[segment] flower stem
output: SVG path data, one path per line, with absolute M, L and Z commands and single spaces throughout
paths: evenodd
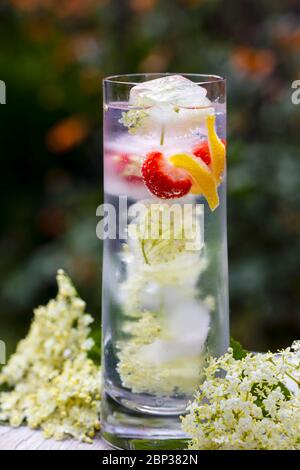
M 300 383 L 297 379 L 287 372 L 285 372 L 285 376 L 286 375 L 298 385 L 298 387 L 300 387 Z
M 160 143 L 161 147 L 164 143 L 165 133 L 165 125 L 163 125 L 161 130 Z
M 144 259 L 145 263 L 148 264 L 149 264 L 149 263 L 145 250 L 145 242 L 143 239 L 141 243 L 142 252 Z
M 285 370 L 284 374 L 297 384 L 300 389 L 300 381 L 299 381 L 289 373 L 286 371 Z M 274 362 L 271 358 L 270 361 L 273 365 L 276 365 L 275 360 Z

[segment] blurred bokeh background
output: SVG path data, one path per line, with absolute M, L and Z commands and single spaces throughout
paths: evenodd
M 96 236 L 96 207 L 102 201 L 101 96 L 101 78 L 110 74 L 136 72 L 186 72 L 219 74 L 228 78 L 228 173 L 228 208 L 231 326 L 233 335 L 248 348 L 258 350 L 287 346 L 300 333 L 300 107 L 291 103 L 291 82 L 300 78 L 300 2 L 292 0 L 159 0 L 0 0 L 0 77 L 7 85 L 7 104 L 0 106 L 1 197 L 0 270 L 0 339 L 6 340 L 9 353 L 28 328 L 33 308 L 55 294 L 55 271 L 60 267 L 67 269 L 100 326 L 101 245 Z

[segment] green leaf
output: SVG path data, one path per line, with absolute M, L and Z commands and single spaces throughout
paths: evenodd
M 240 343 L 238 341 L 231 337 L 230 340 L 230 347 L 232 348 L 233 352 L 233 356 L 235 360 L 240 360 L 246 357 L 248 353 L 248 351 L 244 349 Z
M 0 386 L 0 393 L 10 391 L 11 389 L 7 384 L 3 383 L 1 383 Z
M 291 393 L 289 389 L 287 388 L 283 382 L 279 381 L 277 385 L 273 386 L 275 390 L 277 386 L 278 387 L 279 387 L 284 396 L 287 401 L 291 399 Z
M 94 341 L 94 345 L 90 351 L 88 353 L 88 357 L 94 361 L 94 363 L 98 365 L 101 364 L 101 330 L 102 329 L 98 328 L 92 332 L 91 337 Z
M 255 398 L 255 404 L 261 408 L 264 417 L 270 417 L 270 416 L 266 410 L 263 402 L 264 398 L 266 398 L 269 392 L 269 391 L 273 391 L 277 389 L 279 387 L 286 401 L 290 400 L 291 396 L 291 394 L 287 387 L 280 381 L 277 382 L 277 383 L 270 386 L 269 387 L 268 382 L 256 383 L 253 384 L 251 389 L 251 393 Z

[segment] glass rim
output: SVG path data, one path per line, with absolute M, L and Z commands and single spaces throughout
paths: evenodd
M 140 73 L 120 74 L 108 76 L 103 78 L 103 83 L 109 83 L 123 85 L 138 85 L 144 82 L 140 81 L 133 81 L 133 77 L 145 77 L 150 76 L 161 78 L 168 76 L 180 75 L 187 78 L 192 77 L 199 79 L 199 81 L 192 81 L 197 85 L 207 85 L 217 83 L 226 83 L 226 78 L 213 74 L 205 74 L 189 73 L 169 72 L 165 72 L 159 73 L 151 72 L 149 73 Z M 130 80 L 125 81 L 125 78 L 132 78 L 132 81 Z

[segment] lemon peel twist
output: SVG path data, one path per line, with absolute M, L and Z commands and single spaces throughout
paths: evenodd
M 206 198 L 211 209 L 214 210 L 219 204 L 219 199 L 216 182 L 210 169 L 205 167 L 205 165 L 198 162 L 196 157 L 191 155 L 181 153 L 183 154 L 176 154 L 170 157 L 170 161 L 175 167 L 182 168 L 187 171 L 192 178 L 193 182 L 191 189 L 192 194 L 203 194 Z
M 222 179 L 222 175 L 224 171 L 225 165 L 225 152 L 226 154 L 225 146 L 221 140 L 218 136 L 215 129 L 215 119 L 216 121 L 215 115 L 208 115 L 206 119 L 206 123 L 208 135 L 208 143 L 210 151 L 211 157 L 211 167 L 212 173 L 215 179 L 217 184 L 220 184 Z
M 219 204 L 219 198 L 217 189 L 222 180 L 222 176 L 224 172 L 225 164 L 225 145 L 217 135 L 215 127 L 215 115 L 208 115 L 206 119 L 208 142 L 211 158 L 211 164 L 208 166 L 204 164 L 195 156 L 187 153 L 179 153 L 171 156 L 169 160 L 175 167 L 183 169 L 189 174 L 193 182 L 191 189 L 191 194 L 203 194 L 207 201 L 211 210 L 215 210 Z

